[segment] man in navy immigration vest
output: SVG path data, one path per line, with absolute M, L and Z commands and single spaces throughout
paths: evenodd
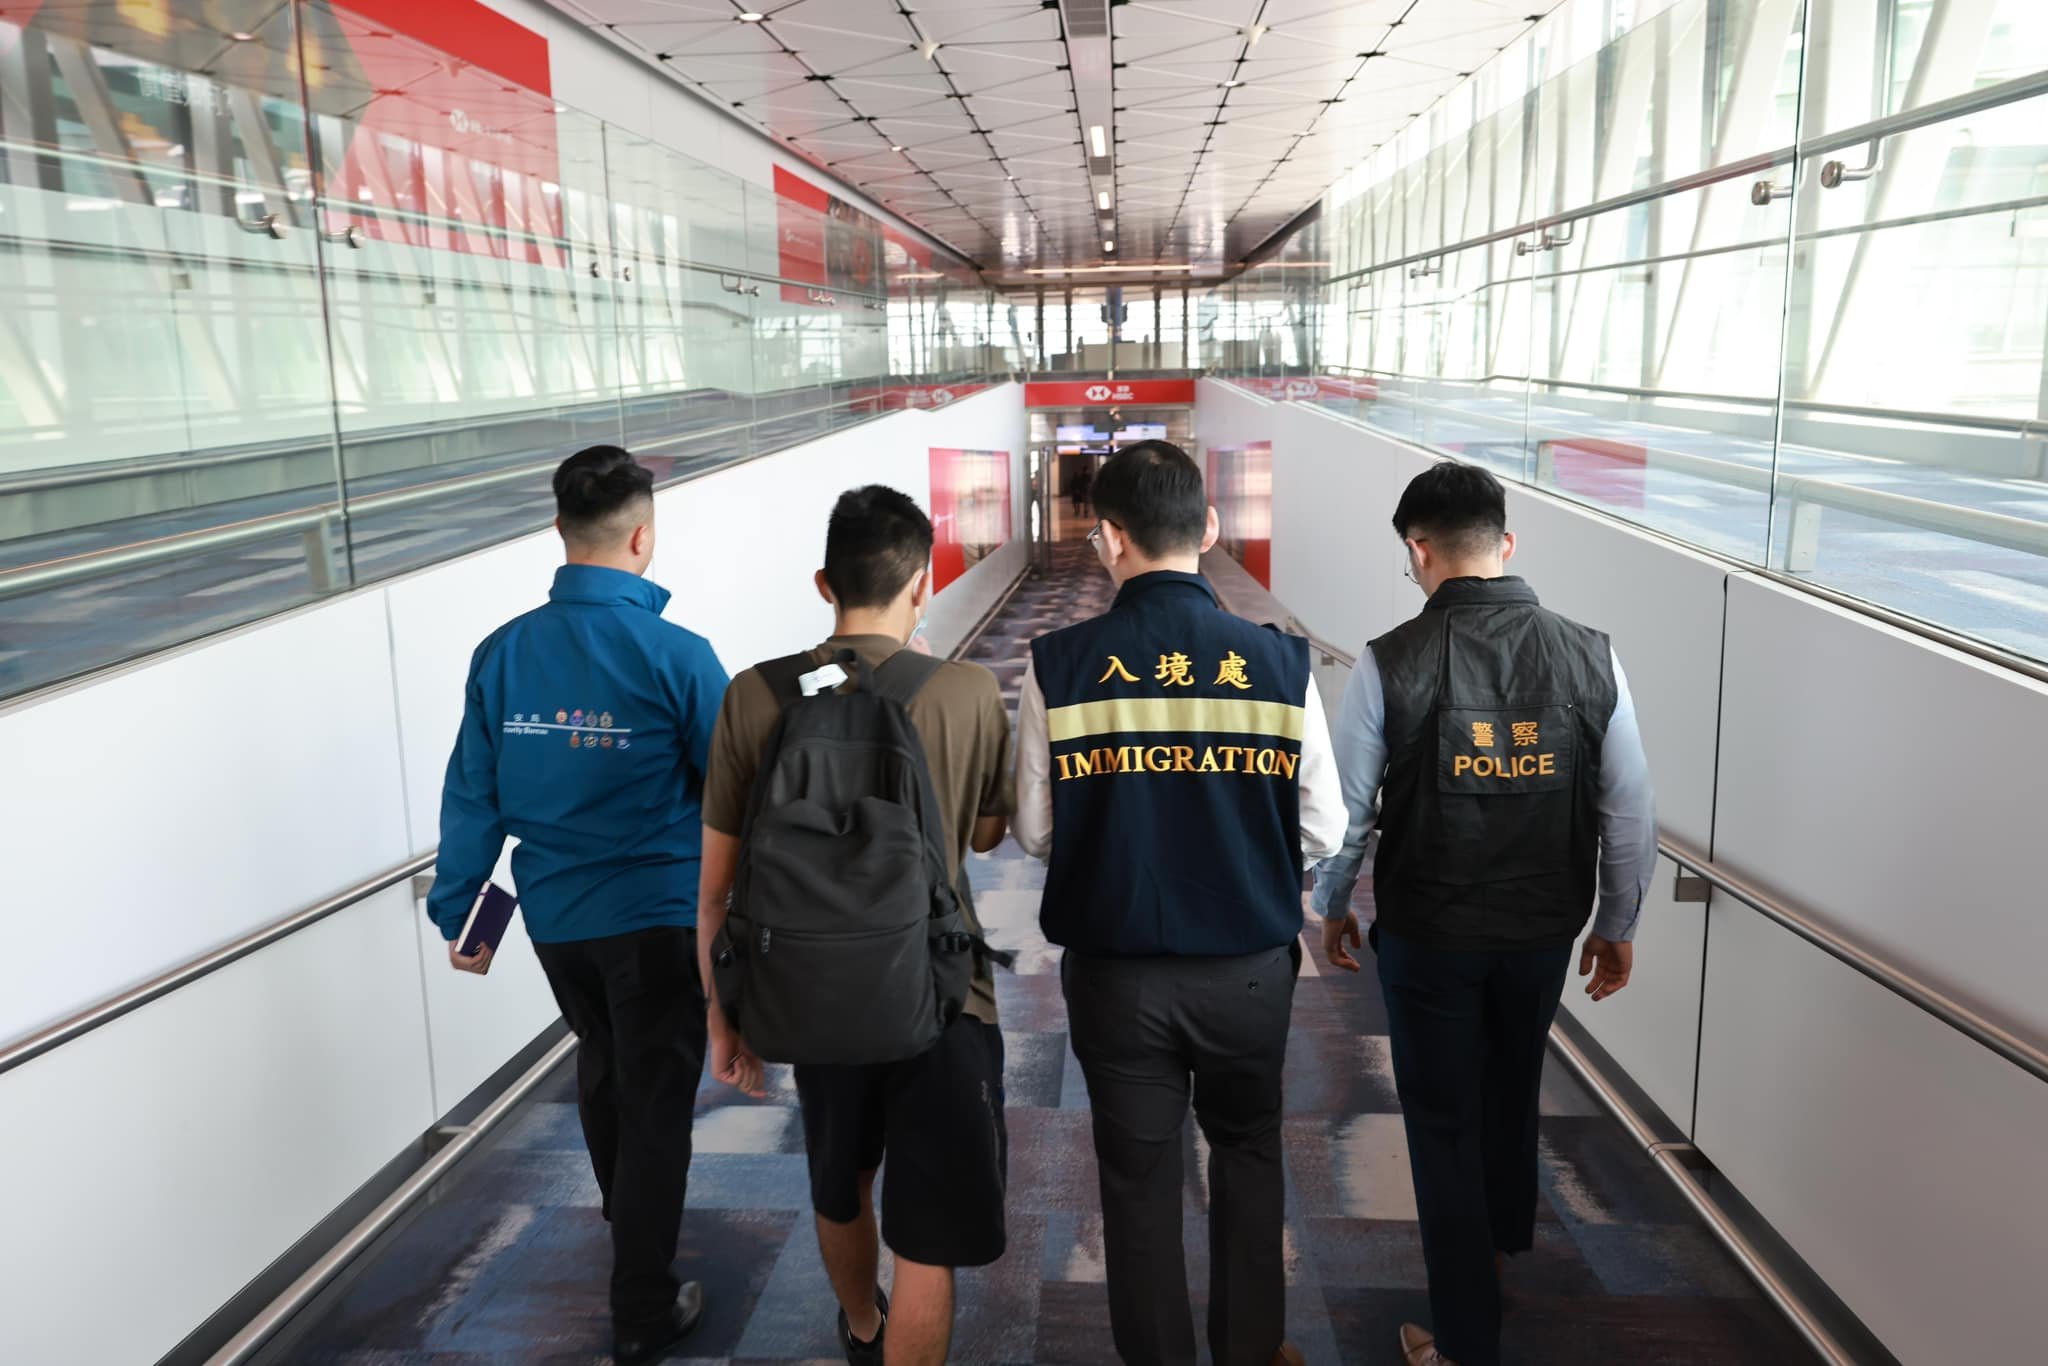
M 1207 1339 L 1217 1366 L 1258 1366 L 1301 1359 L 1285 1338 L 1281 1076 L 1300 949 L 1303 869 L 1340 848 L 1345 826 L 1341 787 L 1304 640 L 1230 616 L 1197 570 L 1218 534 L 1196 465 L 1168 442 L 1143 442 L 1116 453 L 1095 478 L 1091 543 L 1121 590 L 1108 614 L 1037 640 L 1020 701 L 1017 838 L 1027 852 L 1050 861 L 1040 920 L 1047 938 L 1067 949 L 1061 966 L 1073 1048 L 1087 1082 L 1099 1170 L 1113 1339 L 1121 1358 L 1132 1363 L 1194 1363 L 1196 1352 L 1183 1251 L 1181 1141 L 1189 1100 L 1209 1145 L 1211 1277 Z

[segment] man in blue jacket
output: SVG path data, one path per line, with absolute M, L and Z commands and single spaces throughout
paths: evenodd
M 707 641 L 660 618 L 671 594 L 643 578 L 654 553 L 652 474 L 617 447 L 579 451 L 556 470 L 554 488 L 567 562 L 557 573 L 548 603 L 502 626 L 477 648 L 470 666 L 464 719 L 445 779 L 437 878 L 428 906 L 459 970 L 487 972 L 493 945 L 465 958 L 457 937 L 509 834 L 519 840 L 511 863 L 530 939 L 566 1020 L 579 1038 L 578 1092 L 581 1121 L 613 1236 L 612 1308 L 617 1362 L 653 1362 L 702 1318 L 702 1286 L 680 1284 L 672 1269 L 686 1189 L 693 1109 L 706 1049 L 706 1004 L 697 969 L 695 938 L 703 776 L 727 677 Z

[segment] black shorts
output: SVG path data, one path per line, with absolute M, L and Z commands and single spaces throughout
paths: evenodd
M 903 1062 L 867 1065 L 800 1066 L 794 1069 L 805 1133 L 814 1210 L 828 1221 L 847 1224 L 858 1218 L 860 1178 L 887 1163 L 881 1198 L 881 1236 L 895 1255 L 940 1268 L 982 1266 L 1000 1259 L 1006 1247 L 1007 1132 L 1004 1118 L 1003 1045 L 999 1028 L 962 1014 L 927 1053 Z

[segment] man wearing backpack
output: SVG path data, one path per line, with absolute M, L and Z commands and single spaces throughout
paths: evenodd
M 795 1061 L 820 1249 L 840 1306 L 838 1333 L 849 1363 L 883 1361 L 896 1365 L 944 1362 L 951 1339 L 954 1268 L 993 1263 L 1006 1249 L 1003 1053 L 992 982 L 961 873 L 968 848 L 985 853 L 1002 841 L 1013 806 L 1008 716 L 992 673 L 909 649 L 931 597 L 932 524 L 912 500 L 896 490 L 872 485 L 843 494 L 831 515 L 818 590 L 836 612 L 834 635 L 807 654 L 763 663 L 736 678 L 718 718 L 704 803 L 703 959 L 713 1074 L 758 1095 L 761 1059 Z M 894 1302 L 877 1284 L 881 1240 L 894 1253 Z M 878 1231 L 872 1190 L 885 1155 L 889 1163 Z
M 1281 1076 L 1301 949 L 1303 869 L 1341 848 L 1346 823 L 1343 794 L 1305 640 L 1224 612 L 1198 565 L 1219 534 L 1198 467 L 1176 445 L 1151 440 L 1120 449 L 1095 476 L 1091 543 L 1120 590 L 1109 613 L 1036 640 L 1020 701 L 1017 841 L 1031 855 L 1050 859 L 1040 920 L 1048 940 L 1060 945 L 1071 1044 L 1087 1083 L 1099 1171 L 1112 1336 L 1124 1361 L 1192 1366 L 1196 1352 L 1183 1250 L 1183 1133 L 1190 1104 L 1209 1146 L 1210 1289 L 1207 1338 L 1217 1366 L 1265 1366 L 1302 1360 L 1285 1338 Z

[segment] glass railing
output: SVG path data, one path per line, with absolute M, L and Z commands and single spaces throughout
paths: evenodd
M 215 8 L 191 4 L 50 7 L 0 19 L 0 697 L 15 694 L 547 525 L 553 464 L 584 444 L 617 442 L 640 454 L 664 482 L 812 439 L 899 407 L 938 405 L 1020 369 L 1025 353 L 1010 304 L 981 287 L 972 269 L 783 171 L 774 187 L 744 182 L 673 148 L 567 108 L 511 71 L 487 71 L 335 4 L 260 6 L 261 27 L 229 34 Z
M 1899 0 L 1877 12 L 1861 0 L 1695 0 L 1662 6 L 1619 37 L 1601 31 L 1615 10 L 1597 0 L 1570 0 L 1344 181 L 1283 249 L 1199 303 L 1204 367 L 1272 397 L 1309 403 L 1741 561 L 1834 590 L 2034 660 L 2048 660 L 2048 11 L 2036 0 Z

